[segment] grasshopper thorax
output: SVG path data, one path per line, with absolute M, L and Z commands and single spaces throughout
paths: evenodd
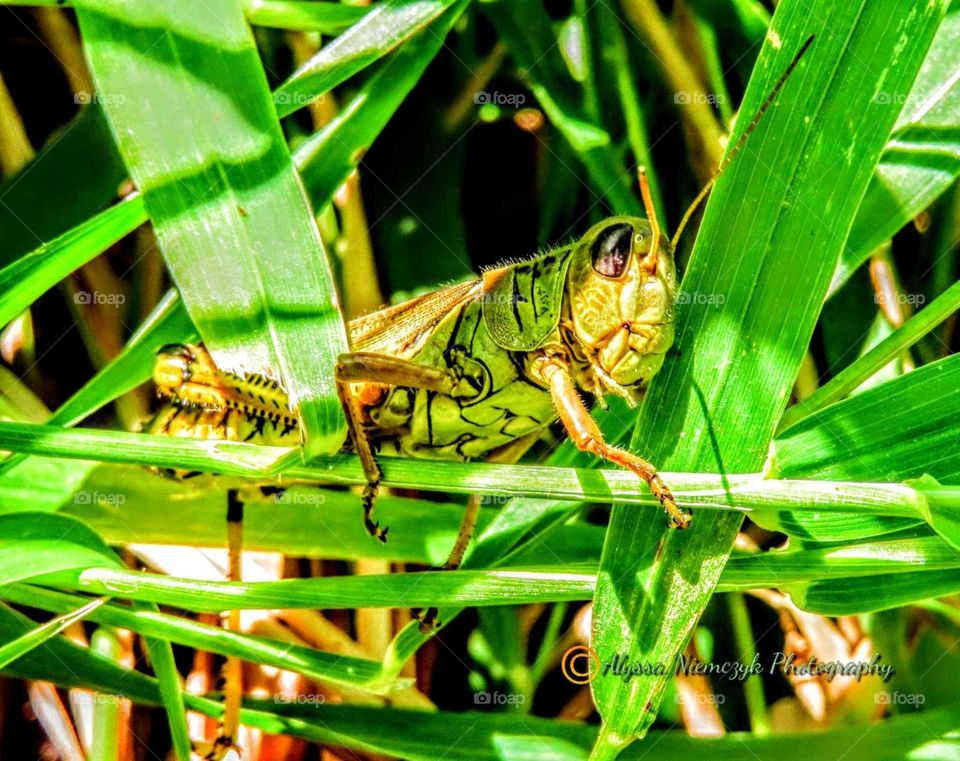
M 619 216 L 607 219 L 593 227 L 574 245 L 567 274 L 561 325 L 564 341 L 578 361 L 577 384 L 588 391 L 636 397 L 662 365 L 665 353 L 672 343 L 676 278 L 672 245 L 662 235 L 655 246 L 652 229 L 647 220 L 639 217 Z

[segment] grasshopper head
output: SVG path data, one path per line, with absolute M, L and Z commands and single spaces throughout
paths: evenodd
M 651 228 L 647 220 L 639 217 L 618 216 L 594 225 L 576 245 L 567 280 L 567 292 L 573 329 L 592 366 L 601 386 L 614 384 L 636 395 L 660 368 L 666 351 L 672 343 L 676 278 L 672 246 L 663 235 L 654 251 Z

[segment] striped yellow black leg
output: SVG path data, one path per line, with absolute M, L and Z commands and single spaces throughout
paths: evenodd
M 228 657 L 224 666 L 224 708 L 219 735 L 212 748 L 205 758 L 215 761 L 222 760 L 231 749 L 237 750 L 236 741 L 239 728 L 239 716 L 243 693 L 242 672 L 242 662 L 234 657 Z M 243 516 L 244 504 L 236 488 L 227 491 L 228 581 L 242 581 Z M 240 633 L 240 610 L 232 610 L 228 612 L 227 627 L 229 631 Z

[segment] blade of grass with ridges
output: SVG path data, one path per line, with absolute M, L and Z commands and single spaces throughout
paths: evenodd
M 86 0 L 77 6 L 84 47 L 122 156 L 143 196 L 167 264 L 195 324 L 221 368 L 273 375 L 284 383 L 300 417 L 307 455 L 337 451 L 347 433 L 330 372 L 339 354 L 347 350 L 345 330 L 337 308 L 332 274 L 316 226 L 282 134 L 253 39 L 238 2 L 217 0 L 182 14 L 176 4 L 158 0 L 131 5 L 114 0 Z
M 693 304 L 679 312 L 676 348 L 651 384 L 631 447 L 664 468 L 742 473 L 761 469 L 777 420 L 783 411 L 856 210 L 900 108 L 897 104 L 878 103 L 874 95 L 881 88 L 906 92 L 914 80 L 947 4 L 901 3 L 894 8 L 866 3 L 785 2 L 780 2 L 740 112 L 753 115 L 805 41 L 815 34 L 810 50 L 742 151 L 713 190 L 680 293 L 724 295 L 723 304 Z M 688 639 L 720 575 L 742 519 L 737 514 L 699 512 L 688 532 L 669 531 L 660 520 L 617 506 L 611 515 L 594 604 L 592 645 L 602 661 L 620 653 L 631 660 L 672 666 Z M 608 760 L 651 727 L 668 679 L 642 675 L 632 681 L 598 678 L 591 684 L 604 724 L 592 758 Z M 885 50 L 882 72 L 863 62 L 874 60 L 878 50 Z M 741 117 L 734 139 L 750 121 Z M 863 116 L 851 121 L 851 110 Z
M 867 259 L 873 250 L 934 202 L 960 175 L 960 75 L 956 60 L 956 51 L 960 42 L 960 5 L 954 3 L 940 27 L 915 83 L 909 90 L 880 89 L 875 97 L 904 105 L 856 217 L 831 286 L 833 292 Z
M 547 754 L 549 758 L 582 758 L 596 737 L 596 727 L 527 716 L 519 721 L 516 715 L 475 712 L 450 713 L 334 705 L 284 705 L 272 699 L 248 700 L 240 716 L 243 724 L 274 734 L 290 734 L 313 742 L 420 761 L 436 761 L 438 741 L 445 744 L 444 758 L 453 761 L 472 761 L 491 758 L 531 758 L 531 753 Z M 719 739 L 689 738 L 676 733 L 657 733 L 648 745 L 627 750 L 623 758 L 650 761 L 669 761 L 694 755 L 704 761 L 773 761 L 795 753 L 799 743 L 811 758 L 843 757 L 844 761 L 870 761 L 905 758 L 942 750 L 938 758 L 952 758 L 957 746 L 955 728 L 960 718 L 960 710 L 952 707 L 894 718 L 866 731 L 860 725 L 841 729 L 754 738 L 735 733 Z M 155 680 L 120 666 L 61 637 L 51 640 L 42 656 L 30 652 L 6 670 L 10 675 L 93 689 L 104 694 L 118 694 L 151 706 L 160 701 Z M 0 639 L 18 635 L 30 626 L 28 620 L 8 608 L 0 606 Z M 212 717 L 220 716 L 221 704 L 205 697 L 183 694 L 186 707 Z

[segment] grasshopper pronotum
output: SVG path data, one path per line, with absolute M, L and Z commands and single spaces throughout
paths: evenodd
M 677 528 L 687 528 L 691 516 L 680 510 L 654 466 L 637 454 L 607 444 L 580 397 L 578 390 L 602 397 L 614 393 L 634 404 L 660 366 L 673 340 L 676 279 L 673 251 L 683 228 L 720 173 L 737 154 L 813 40 L 812 36 L 801 47 L 722 165 L 685 214 L 672 241 L 662 235 L 642 169 L 639 181 L 647 217 L 615 216 L 598 223 L 573 244 L 544 252 L 530 259 L 487 271 L 480 279 L 454 285 L 352 321 L 349 325 L 351 352 L 340 357 L 334 372 L 351 436 L 347 446 L 359 456 L 368 483 L 363 492 L 364 522 L 369 534 L 384 542 L 388 531 L 372 518 L 381 472 L 374 453 L 424 458 L 486 459 L 508 462 L 518 459 L 546 427 L 559 420 L 578 447 L 628 469 L 646 482 Z M 179 436 L 230 439 L 288 446 L 298 445 L 298 427 L 284 391 L 276 382 L 257 375 L 240 376 L 220 371 L 202 346 L 169 346 L 160 351 L 153 376 L 165 404 L 147 427 L 150 432 Z M 445 568 L 457 568 L 470 541 L 480 502 L 472 498 Z M 231 546 L 239 545 L 239 509 L 232 495 Z M 422 619 L 425 629 L 433 625 L 433 608 Z

